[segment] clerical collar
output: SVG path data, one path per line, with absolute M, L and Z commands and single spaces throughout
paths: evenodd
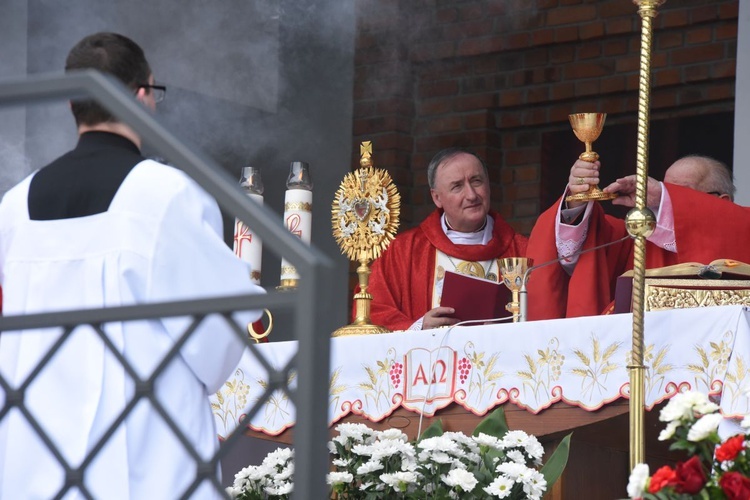
M 487 245 L 491 239 L 494 227 L 494 222 L 490 215 L 486 216 L 485 223 L 480 229 L 475 232 L 469 232 L 469 233 L 457 231 L 451 228 L 448 224 L 444 212 L 441 216 L 441 226 L 444 232 L 451 242 L 455 244 L 468 245 Z
M 459 232 L 454 229 L 449 223 L 445 214 L 442 215 L 445 225 L 448 230 L 453 231 Z M 486 216 L 484 223 L 481 227 L 474 231 L 471 232 L 473 233 L 477 233 L 481 232 L 486 228 L 487 224 L 487 218 Z

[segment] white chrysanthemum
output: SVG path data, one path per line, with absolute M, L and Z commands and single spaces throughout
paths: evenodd
M 344 459 L 338 458 L 336 459 L 332 459 L 332 465 L 336 466 L 337 467 L 345 468 L 349 466 L 352 462 L 352 460 L 350 459 Z
M 482 458 L 480 454 L 472 452 L 473 453 L 468 453 L 465 458 L 469 463 L 476 465 L 480 464 L 482 462 Z
M 389 440 L 385 441 L 377 441 L 371 445 L 370 452 L 370 456 L 375 460 L 379 460 L 396 455 L 414 456 L 415 452 L 411 444 L 398 440 Z
M 232 487 L 226 487 L 225 491 L 230 498 L 234 499 L 241 495 L 243 492 L 244 494 L 244 489 L 240 488 Z
M 541 460 L 544 455 L 544 448 L 535 436 L 529 435 L 527 440 L 525 444 L 525 450 L 528 456 L 537 462 L 541 461 Z
M 520 479 L 524 474 L 528 472 L 528 467 L 522 464 L 518 464 L 514 462 L 501 462 L 495 469 L 495 471 L 504 474 L 515 481 L 516 479 Z
M 401 471 L 416 471 L 420 465 L 416 457 L 411 457 L 403 456 L 401 463 Z
M 327 474 L 326 479 L 327 484 L 332 485 L 344 484 L 348 484 L 352 482 L 354 478 L 352 474 L 348 472 L 331 472 Z
M 292 477 L 294 470 L 294 464 L 295 463 L 291 462 L 274 476 L 275 480 L 285 481 Z
M 474 474 L 466 470 L 460 469 L 453 469 L 446 475 L 441 476 L 441 481 L 452 488 L 459 488 L 463 491 L 468 492 L 472 491 L 476 485 L 478 481 L 474 475 Z
M 351 438 L 356 441 L 361 442 L 367 437 L 375 435 L 375 431 L 366 425 L 357 423 L 341 423 L 334 428 L 342 438 Z
M 511 450 L 507 452 L 507 457 L 514 462 L 521 464 L 525 464 L 526 462 L 526 458 L 522 452 L 518 450 Z
M 339 436 L 335 436 L 329 443 L 329 450 L 333 453 L 337 452 L 337 450 L 334 443 L 338 443 L 343 446 L 346 446 L 348 442 L 348 438 L 340 435 Z
M 267 455 L 263 461 L 263 463 L 272 464 L 276 465 L 277 464 L 283 465 L 289 460 L 293 458 L 294 454 L 293 449 L 287 448 L 278 448 Z
M 400 472 L 381 474 L 379 479 L 383 482 L 398 491 L 406 491 L 409 485 L 416 484 L 418 477 L 416 473 L 408 471 L 402 471 Z
M 244 486 L 249 482 L 263 482 L 264 478 L 266 480 L 275 474 L 275 468 L 267 464 L 262 464 L 259 466 L 252 466 L 246 467 L 236 474 L 234 485 L 237 486 Z
M 371 456 L 373 451 L 372 445 L 366 444 L 368 445 L 362 444 L 355 444 L 351 450 L 353 454 L 363 456 Z
M 496 468 L 496 472 L 507 475 L 510 479 L 514 480 L 519 479 L 528 475 L 529 470 L 525 465 L 512 462 L 504 462 L 499 464 Z
M 681 422 L 678 420 L 674 420 L 669 422 L 665 428 L 661 431 L 658 437 L 658 440 L 663 441 L 670 439 L 674 436 L 675 431 L 681 426 Z
M 508 431 L 503 437 L 501 441 L 501 445 L 505 448 L 516 447 L 523 447 L 526 443 L 529 438 L 528 434 L 523 431 L 517 430 L 512 431 Z
M 666 422 L 671 422 L 677 420 L 681 421 L 692 417 L 695 412 L 702 415 L 714 413 L 720 408 L 709 400 L 707 395 L 696 391 L 689 392 L 681 393 L 676 394 L 661 411 L 660 416 L 660 420 Z
M 408 439 L 407 435 L 398 429 L 392 428 L 377 433 L 376 437 L 381 440 L 398 440 L 406 442 Z
M 443 435 L 453 440 L 463 446 L 467 448 L 471 451 L 478 452 L 478 447 L 473 439 L 460 432 L 447 432 Z
M 486 446 L 493 449 L 500 450 L 502 449 L 500 440 L 494 436 L 488 435 L 484 433 L 479 433 L 479 435 L 472 438 L 478 445 L 482 446 Z
M 249 478 L 258 467 L 259 466 L 247 466 L 242 469 L 235 474 L 234 481 L 235 487 L 239 482 L 243 482 L 249 479 Z
M 627 487 L 627 491 L 629 498 L 634 499 L 643 497 L 650 474 L 648 464 L 640 463 L 635 466 L 631 472 Z
M 431 454 L 430 459 L 433 462 L 441 464 L 449 464 L 454 462 L 454 458 L 445 453 L 439 452 L 435 452 Z
M 417 443 L 416 447 L 427 452 L 436 451 L 452 454 L 456 454 L 461 451 L 461 449 L 458 443 L 451 439 L 443 436 L 437 436 L 435 437 L 425 439 Z
M 265 492 L 271 495 L 282 496 L 291 494 L 293 490 L 293 483 L 285 483 L 267 487 L 265 488 Z
M 695 412 L 702 415 L 706 415 L 718 412 L 720 408 L 717 404 L 711 402 L 708 396 L 702 393 L 695 393 L 700 395 L 700 397 L 696 398 L 693 403 L 693 408 Z
M 500 498 L 506 498 L 511 494 L 513 486 L 515 483 L 515 481 L 505 476 L 498 476 L 487 487 L 483 488 L 486 493 L 495 497 Z
M 692 417 L 693 411 L 692 401 L 685 395 L 689 393 L 679 393 L 670 399 L 666 406 L 661 410 L 659 420 L 665 422 L 681 421 L 687 418 Z
M 357 475 L 364 475 L 384 469 L 383 463 L 377 460 L 371 460 L 366 462 L 358 467 L 356 471 Z
M 709 435 L 717 430 L 720 423 L 723 419 L 723 416 L 719 413 L 711 413 L 703 416 L 694 423 L 688 432 L 687 438 L 689 441 L 696 442 L 700 441 L 708 437 Z
M 367 483 L 362 483 L 359 487 L 360 491 L 367 491 L 374 490 L 374 483 L 370 482 L 365 482 Z
M 531 473 L 524 477 L 523 482 L 523 489 L 526 495 L 529 500 L 539 500 L 546 490 L 547 486 L 546 480 L 540 472 L 531 470 Z

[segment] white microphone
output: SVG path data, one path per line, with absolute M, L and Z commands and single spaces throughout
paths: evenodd
M 550 265 L 591 252 L 616 244 L 620 243 L 632 237 L 629 235 L 625 235 L 625 236 L 617 240 L 612 241 L 590 248 L 576 252 L 566 256 L 562 256 L 552 260 L 544 262 L 540 264 L 529 267 L 524 273 L 521 286 L 519 292 L 519 322 L 523 322 L 527 321 L 527 314 L 528 300 L 526 284 L 529 276 L 532 271 Z

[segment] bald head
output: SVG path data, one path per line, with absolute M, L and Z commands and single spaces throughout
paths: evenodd
M 702 192 L 716 195 L 733 201 L 736 188 L 733 184 L 732 175 L 728 168 L 722 162 L 706 156 L 693 155 L 680 158 L 668 168 L 665 174 L 664 182 L 686 187 Z

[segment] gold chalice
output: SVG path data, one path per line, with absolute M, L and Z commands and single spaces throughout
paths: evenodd
M 506 305 L 506 310 L 512 313 L 514 322 L 518 322 L 520 315 L 519 293 L 523 284 L 527 271 L 533 264 L 533 259 L 518 257 L 499 258 L 498 266 L 505 285 L 512 292 L 512 302 Z
M 600 136 L 606 117 L 606 113 L 576 113 L 569 115 L 569 120 L 575 134 L 578 139 L 585 144 L 585 151 L 579 155 L 579 159 L 589 162 L 594 162 L 599 159 L 599 155 L 592 149 L 592 143 Z M 596 201 L 611 200 L 618 196 L 614 193 L 605 193 L 596 185 L 589 185 L 588 191 L 572 195 L 566 197 L 566 201 Z

